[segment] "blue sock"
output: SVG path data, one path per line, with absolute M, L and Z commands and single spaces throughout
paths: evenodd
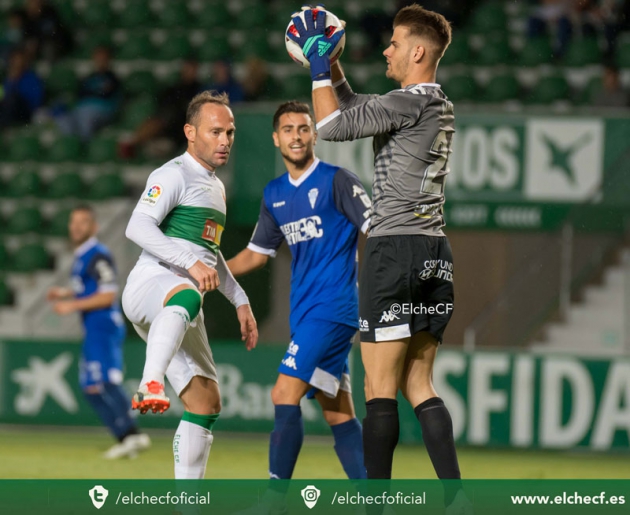
M 367 479 L 366 470 L 364 464 L 362 432 L 362 427 L 357 417 L 344 423 L 332 426 L 331 427 L 335 441 L 335 450 L 341 463 L 343 468 L 349 479 Z
M 300 406 L 296 405 L 277 405 L 275 408 L 275 418 L 274 429 L 271 434 L 270 440 L 269 457 L 269 471 L 271 479 L 290 479 L 292 475 L 303 441 L 304 433 L 302 416 Z
M 111 383 L 104 383 L 101 393 L 90 393 L 84 392 L 86 398 L 101 420 L 105 424 L 118 440 L 122 441 L 127 435 L 137 433 L 136 425 L 129 412 L 129 402 L 120 385 L 115 385 Z

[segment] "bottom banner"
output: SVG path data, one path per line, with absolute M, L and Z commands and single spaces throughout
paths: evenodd
M 307 513 L 385 515 L 399 514 L 496 515 L 620 514 L 629 512 L 630 498 L 630 480 L 491 480 L 451 481 L 422 480 L 362 481 L 305 480 L 279 481 L 241 480 L 184 480 L 1 480 L 0 485 L 0 512 L 14 515 L 23 514 L 53 515 L 120 514 L 244 515 L 303 514 Z

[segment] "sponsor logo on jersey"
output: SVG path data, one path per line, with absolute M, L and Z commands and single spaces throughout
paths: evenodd
M 155 206 L 163 192 L 163 187 L 159 184 L 155 184 L 150 186 L 145 195 L 141 198 L 141 203 L 147 204 L 151 206 Z
M 314 209 L 314 208 L 318 195 L 319 192 L 317 188 L 313 188 L 308 192 L 308 196 L 310 204 L 312 209 Z
M 211 241 L 219 245 L 220 245 L 222 233 L 223 233 L 224 227 L 216 222 L 210 219 L 206 219 L 203 231 L 202 238 L 207 241 Z
M 359 328 L 360 332 L 368 332 L 369 330 L 369 324 L 368 320 L 363 320 L 361 317 L 359 320 Z
M 285 201 L 282 201 L 278 202 L 274 202 L 272 206 L 274 208 L 276 208 L 284 206 L 286 203 Z
M 322 238 L 324 231 L 320 227 L 322 223 L 320 216 L 313 216 L 303 218 L 294 222 L 290 222 L 279 227 L 284 235 L 288 245 L 293 245 L 297 243 L 307 241 L 316 238 Z
M 381 319 L 380 318 L 379 323 L 388 323 L 395 320 L 399 320 L 399 317 L 390 311 L 383 311 Z
M 288 356 L 282 360 L 282 364 L 289 368 L 294 369 L 292 370 L 297 370 L 295 359 L 293 356 Z
M 292 341 L 291 343 L 290 341 L 289 347 L 287 352 L 293 356 L 295 356 L 299 350 L 299 346 Z
M 427 280 L 433 277 L 451 282 L 453 281 L 453 265 L 450 261 L 438 259 L 439 260 L 426 260 L 424 263 L 424 270 L 419 275 L 420 280 Z

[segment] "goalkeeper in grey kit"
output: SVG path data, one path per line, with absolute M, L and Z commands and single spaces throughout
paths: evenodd
M 366 415 L 363 434 L 365 463 L 369 479 L 391 479 L 393 455 L 399 436 L 397 396 L 398 389 L 412 405 L 421 426 L 424 442 L 438 477 L 446 481 L 445 500 L 448 515 L 472 513 L 472 508 L 462 489 L 450 414 L 432 385 L 432 371 L 436 353 L 452 311 L 438 307 L 453 304 L 452 255 L 448 240 L 443 232 L 444 181 L 448 173 L 448 163 L 454 126 L 453 106 L 435 81 L 437 66 L 451 40 L 451 26 L 443 16 L 414 4 L 400 10 L 394 20 L 394 29 L 390 44 L 383 53 L 387 62 L 387 76 L 402 86 L 386 95 L 360 95 L 353 92 L 338 63 L 330 64 L 330 56 L 343 32 L 326 35 L 325 12 L 304 10 L 305 23 L 295 14 L 293 18 L 298 34 L 288 35 L 301 46 L 309 62 L 313 84 L 313 104 L 320 138 L 331 141 L 345 141 L 374 136 L 375 165 L 372 214 L 359 282 L 359 303 L 361 350 L 365 371 Z M 401 306 L 436 307 L 432 310 L 401 310 Z

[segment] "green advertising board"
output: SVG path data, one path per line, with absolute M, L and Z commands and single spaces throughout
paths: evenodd
M 466 114 L 456 116 L 456 131 L 449 163 L 450 171 L 446 184 L 446 218 L 449 227 L 460 228 L 515 230 L 556 230 L 568 216 L 577 217 L 576 227 L 595 230 L 617 230 L 624 225 L 630 182 L 630 119 L 593 117 Z M 263 188 L 268 181 L 284 172 L 283 164 L 270 140 L 271 112 L 267 114 L 241 112 L 237 118 L 237 126 L 245 126 L 246 138 L 240 133 L 235 145 L 234 164 L 237 176 L 233 200 L 238 223 L 255 224 Z M 352 142 L 334 143 L 319 141 L 315 151 L 320 159 L 345 167 L 357 174 L 368 189 L 371 185 L 373 172 L 372 138 Z
M 570 356 L 534 355 L 526 353 L 494 352 L 467 353 L 445 349 L 439 353 L 434 372 L 434 385 L 451 412 L 456 439 L 463 445 L 549 449 L 576 449 L 598 451 L 627 451 L 630 446 L 630 358 L 593 360 Z M 98 425 L 97 420 L 83 399 L 77 384 L 79 344 L 17 341 L 0 343 L 0 423 L 68 425 Z M 222 431 L 271 432 L 274 412 L 270 396 L 284 348 L 280 346 L 261 346 L 248 354 L 240 342 L 216 342 L 213 347 L 221 388 L 223 405 L 220 427 Z M 129 343 L 125 348 L 126 386 L 131 393 L 138 385 L 144 361 L 145 344 Z M 401 440 L 407 442 L 421 442 L 420 429 L 411 406 L 400 400 Z M 302 408 L 307 433 L 330 434 L 315 401 L 303 401 Z M 363 374 L 359 353 L 357 348 L 351 356 L 354 398 L 359 418 L 364 415 Z M 172 408 L 163 415 L 143 417 L 143 426 L 175 429 L 182 412 L 181 404 L 174 402 Z

